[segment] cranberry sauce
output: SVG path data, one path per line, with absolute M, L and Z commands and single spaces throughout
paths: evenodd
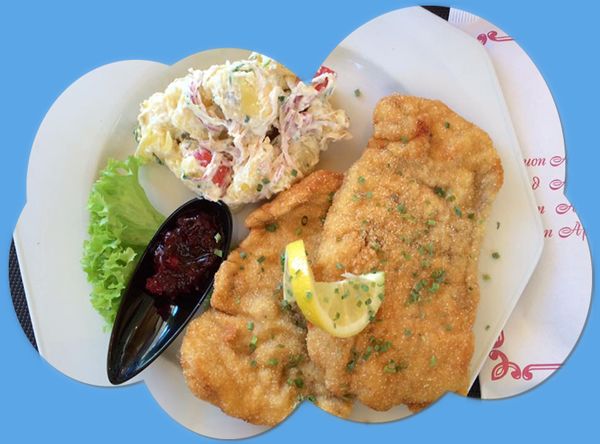
M 146 290 L 155 296 L 167 298 L 171 301 L 175 301 L 178 297 L 198 293 L 205 287 L 206 281 L 211 279 L 221 262 L 223 253 L 222 247 L 224 236 L 213 214 L 202 213 L 195 215 L 184 215 L 178 218 L 174 228 L 163 233 L 156 246 L 153 260 L 155 273 L 146 280 Z

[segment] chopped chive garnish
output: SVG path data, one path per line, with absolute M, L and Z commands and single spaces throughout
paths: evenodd
M 259 264 L 264 262 L 266 259 L 266 257 L 261 255 L 261 256 L 257 258 L 257 261 Z
M 462 217 L 462 210 L 457 206 L 455 206 L 454 209 L 455 214 L 459 217 Z
M 242 251 L 239 254 L 242 259 L 246 259 L 248 255 L 246 252 Z
M 264 183 L 265 185 L 270 183 L 270 180 L 267 178 L 263 178 L 262 181 L 263 185 Z
M 296 169 L 292 169 L 291 171 L 291 175 L 294 177 L 296 177 L 298 173 Z
M 306 299 L 309 300 L 311 299 L 313 295 L 312 292 L 308 291 L 306 293 Z
M 258 340 L 258 337 L 255 335 L 253 335 L 249 344 L 249 347 L 251 351 L 254 351 L 256 348 Z
M 293 381 L 294 385 L 298 388 L 303 388 L 304 386 L 304 384 L 303 379 L 299 378 L 295 378 Z
M 490 329 L 490 325 L 489 324 L 485 326 L 485 329 L 486 331 Z
M 267 365 L 271 366 L 275 366 L 278 365 L 279 361 L 277 358 L 271 358 L 267 361 Z
M 437 364 L 437 357 L 434 355 L 432 355 L 429 363 L 430 367 L 435 367 Z
M 397 211 L 402 214 L 405 214 L 407 210 L 404 204 L 398 204 L 397 207 Z
M 434 220 L 430 220 L 432 219 L 428 220 L 427 220 L 426 224 L 429 226 L 434 226 L 436 225 L 436 221 Z
M 444 124 L 444 126 L 446 129 L 450 128 L 450 123 L 446 121 Z
M 372 302 L 373 301 L 369 298 L 365 300 L 365 305 L 370 305 Z
M 217 232 L 214 237 L 216 243 L 219 243 L 222 238 L 221 234 L 218 232 Z
M 366 180 L 363 176 L 359 176 L 358 181 L 360 184 L 364 184 Z
M 409 138 L 405 136 L 402 136 L 400 139 L 403 144 L 407 144 L 409 142 Z
M 383 293 L 379 293 L 377 296 L 379 300 L 380 299 L 382 302 L 384 299 L 384 295 Z
M 370 191 L 369 190 L 366 194 L 366 198 L 369 199 L 371 199 L 373 197 L 373 193 Z
M 252 367 L 256 367 L 257 363 L 257 361 L 253 359 L 253 360 L 250 361 L 250 366 Z
M 247 328 L 249 331 L 253 331 L 254 329 L 254 322 L 250 321 L 247 324 Z
M 491 280 L 491 276 L 488 274 L 486 273 L 482 275 L 483 280 L 485 281 L 489 281 Z
M 496 222 L 496 229 L 498 230 L 500 227 L 500 222 Z
M 443 198 L 447 197 L 446 196 L 446 191 L 442 188 L 438 186 L 434 187 L 434 193 L 439 196 Z
M 360 287 L 363 291 L 368 292 L 369 290 L 369 286 L 365 284 L 361 284 Z
M 336 262 L 336 267 L 339 271 L 340 270 L 344 269 L 344 265 L 343 264 L 338 262 L 337 264 Z
M 222 258 L 223 256 L 223 250 L 219 249 L 214 249 L 214 254 L 217 256 Z
M 467 217 L 472 220 L 476 219 L 475 218 L 475 214 L 473 213 L 468 213 Z
M 256 188 L 257 191 L 260 192 L 262 191 L 263 187 L 263 185 L 259 183 Z
M 408 337 L 412 336 L 412 331 L 409 329 L 404 329 L 404 336 Z

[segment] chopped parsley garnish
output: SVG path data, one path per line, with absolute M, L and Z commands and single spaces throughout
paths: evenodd
M 296 169 L 292 169 L 291 172 L 292 177 L 296 177 L 298 173 Z
M 462 210 L 457 206 L 455 206 L 454 209 L 455 214 L 459 217 L 462 217 Z
M 299 378 L 295 378 L 293 381 L 293 384 L 298 388 L 302 388 L 304 387 L 304 383 L 303 379 Z
M 364 184 L 366 180 L 364 177 L 365 176 L 359 176 L 358 181 L 360 184 Z
M 266 231 L 271 232 L 275 232 L 277 230 L 278 226 L 278 224 L 276 223 L 272 223 L 265 226 Z
M 446 129 L 450 128 L 450 124 L 447 120 L 444 124 L 444 126 Z
M 257 363 L 257 361 L 253 359 L 253 360 L 250 361 L 250 366 L 252 367 L 256 367 Z
M 406 208 L 404 204 L 398 204 L 397 207 L 397 211 L 402 214 L 406 214 Z
M 498 259 L 500 258 L 500 254 L 497 252 L 493 252 L 491 256 L 492 256 L 493 259 Z
M 434 226 L 436 225 L 436 221 L 431 219 L 429 220 L 427 220 L 426 224 L 429 226 Z
M 271 366 L 275 366 L 279 364 L 279 360 L 276 358 L 271 358 L 267 361 L 267 365 Z

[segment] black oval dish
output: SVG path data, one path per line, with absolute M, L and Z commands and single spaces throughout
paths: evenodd
M 107 361 L 107 373 L 109 381 L 115 385 L 124 383 L 142 371 L 158 357 L 179 334 L 205 299 L 210 295 L 213 287 L 214 275 L 207 279 L 202 292 L 192 295 L 186 295 L 174 301 L 159 299 L 147 292 L 145 288 L 146 281 L 154 272 L 154 252 L 164 232 L 173 229 L 181 216 L 205 213 L 215 214 L 223 230 L 224 238 L 221 244 L 222 260 L 225 260 L 229 250 L 232 233 L 232 217 L 228 207 L 223 203 L 199 199 L 195 199 L 179 207 L 161 226 L 148 245 L 138 264 L 126 289 L 114 323 L 109 345 Z

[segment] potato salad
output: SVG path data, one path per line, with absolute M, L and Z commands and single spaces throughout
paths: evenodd
M 273 60 L 261 55 L 253 54 L 247 59 L 213 66 L 205 70 L 191 69 L 185 77 L 176 79 L 162 92 L 156 93 L 142 103 L 138 119 L 139 127 L 137 156 L 164 164 L 198 195 L 211 200 L 221 200 L 234 207 L 266 198 L 286 189 L 311 171 L 330 142 L 350 137 L 348 115 L 342 110 L 332 108 L 329 99 L 335 85 L 335 72 L 322 66 L 310 83 L 302 82 L 291 72 Z

